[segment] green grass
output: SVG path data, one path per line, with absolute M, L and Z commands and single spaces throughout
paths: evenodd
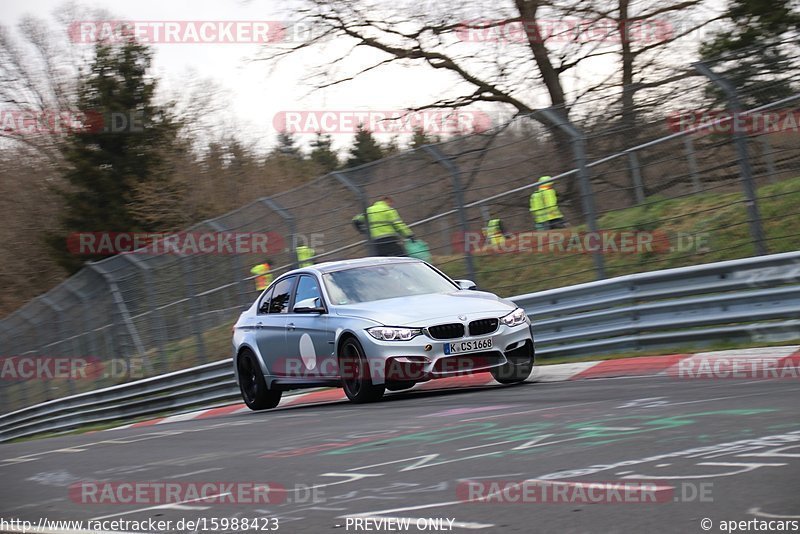
M 634 253 L 609 253 L 604 256 L 607 277 L 748 257 L 754 253 L 743 195 L 739 193 L 703 193 L 682 198 L 670 199 L 650 196 L 643 205 L 604 214 L 598 221 L 599 229 L 609 231 L 649 231 L 658 236 L 665 236 L 670 242 L 659 241 L 652 252 Z M 477 283 L 481 288 L 507 296 L 588 282 L 596 279 L 591 254 L 538 252 L 498 253 L 490 252 L 474 255 Z M 800 250 L 800 231 L 796 222 L 800 217 L 800 177 L 758 188 L 759 205 L 769 252 L 774 253 Z M 434 257 L 434 262 L 453 278 L 467 278 L 467 273 L 463 257 Z M 689 240 L 703 239 L 700 247 L 686 246 Z M 569 231 L 586 231 L 586 226 L 574 226 Z

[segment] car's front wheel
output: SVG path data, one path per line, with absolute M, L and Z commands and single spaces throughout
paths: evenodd
M 534 351 L 532 341 L 527 341 L 523 346 L 510 352 L 515 354 L 507 354 L 508 362 L 502 366 L 493 368 L 490 370 L 493 377 L 496 381 L 502 384 L 513 384 L 525 381 L 530 375 L 534 366 Z
M 278 390 L 272 390 L 268 389 L 262 372 L 254 353 L 248 349 L 244 349 L 239 356 L 237 364 L 239 387 L 243 398 L 247 406 L 254 411 L 273 408 L 277 406 L 281 399 L 282 392 Z
M 339 362 L 343 388 L 348 399 L 355 403 L 363 403 L 370 402 L 380 399 L 384 394 L 385 386 L 373 384 L 370 374 L 370 368 L 363 349 L 358 341 L 351 337 L 344 341 L 340 349 Z

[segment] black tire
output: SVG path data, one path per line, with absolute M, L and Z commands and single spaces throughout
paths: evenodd
M 357 339 L 349 336 L 341 345 L 339 353 L 339 364 L 342 377 L 342 386 L 347 397 L 352 403 L 366 403 L 376 401 L 384 395 L 385 385 L 376 385 L 372 383 L 368 363 L 363 349 Z
M 529 355 L 524 361 L 520 362 L 516 359 L 511 360 L 502 366 L 490 369 L 490 371 L 494 379 L 501 384 L 514 384 L 524 382 L 530 375 L 533 370 L 534 364 L 534 352 L 532 343 L 528 342 L 525 347 Z
M 268 389 L 262 372 L 254 353 L 247 348 L 240 353 L 237 364 L 238 374 L 238 381 L 243 400 L 250 409 L 255 411 L 273 408 L 277 406 L 281 399 L 282 392 L 279 390 L 272 390 Z
M 385 386 L 387 390 L 392 391 L 400 391 L 412 388 L 417 382 L 411 381 L 387 381 Z

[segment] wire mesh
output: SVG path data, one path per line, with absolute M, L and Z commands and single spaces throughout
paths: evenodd
M 685 69 L 686 76 L 647 95 L 673 104 L 675 109 L 644 102 L 632 116 L 607 105 L 604 115 L 590 112 L 600 102 L 588 102 L 568 113 L 587 148 L 582 154 L 566 133 L 537 115 L 517 117 L 488 131 L 405 152 L 357 168 L 338 171 L 192 227 L 189 232 L 263 233 L 271 240 L 267 253 L 211 254 L 153 254 L 143 251 L 115 256 L 93 264 L 0 322 L 0 346 L 6 356 L 45 358 L 91 358 L 101 371 L 85 379 L 5 380 L 1 384 L 4 412 L 62 396 L 216 360 L 230 355 L 230 326 L 259 293 L 250 267 L 267 260 L 276 276 L 296 266 L 295 247 L 304 244 L 314 249 L 316 262 L 371 255 L 370 241 L 352 225 L 352 218 L 382 196 L 391 196 L 401 217 L 430 248 L 432 263 L 457 279 L 474 275 L 479 287 L 506 296 L 593 280 L 599 275 L 589 250 L 600 242 L 606 276 L 710 262 L 756 254 L 743 192 L 740 156 L 721 118 L 727 101 L 705 77 Z M 800 118 L 800 72 L 795 66 L 739 87 L 739 99 L 758 115 L 784 121 L 778 129 L 755 125 L 746 129 L 748 154 L 768 252 L 796 250 L 800 241 L 800 136 L 790 120 Z M 566 228 L 537 232 L 530 209 L 530 197 L 542 175 L 552 176 Z M 583 157 L 600 235 L 589 235 L 585 196 L 578 166 Z M 693 131 L 676 117 L 687 116 L 685 106 L 698 106 L 689 114 L 717 126 Z M 500 218 L 506 237 L 494 244 L 485 236 L 488 220 Z M 721 75 L 738 79 L 731 57 L 706 63 Z

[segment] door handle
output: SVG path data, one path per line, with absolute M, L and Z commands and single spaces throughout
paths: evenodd
M 287 329 L 292 331 L 295 330 L 295 326 L 294 323 L 288 323 L 287 325 Z
M 263 327 L 263 323 L 262 322 L 258 322 L 256 325 L 257 330 L 258 329 L 261 329 Z

